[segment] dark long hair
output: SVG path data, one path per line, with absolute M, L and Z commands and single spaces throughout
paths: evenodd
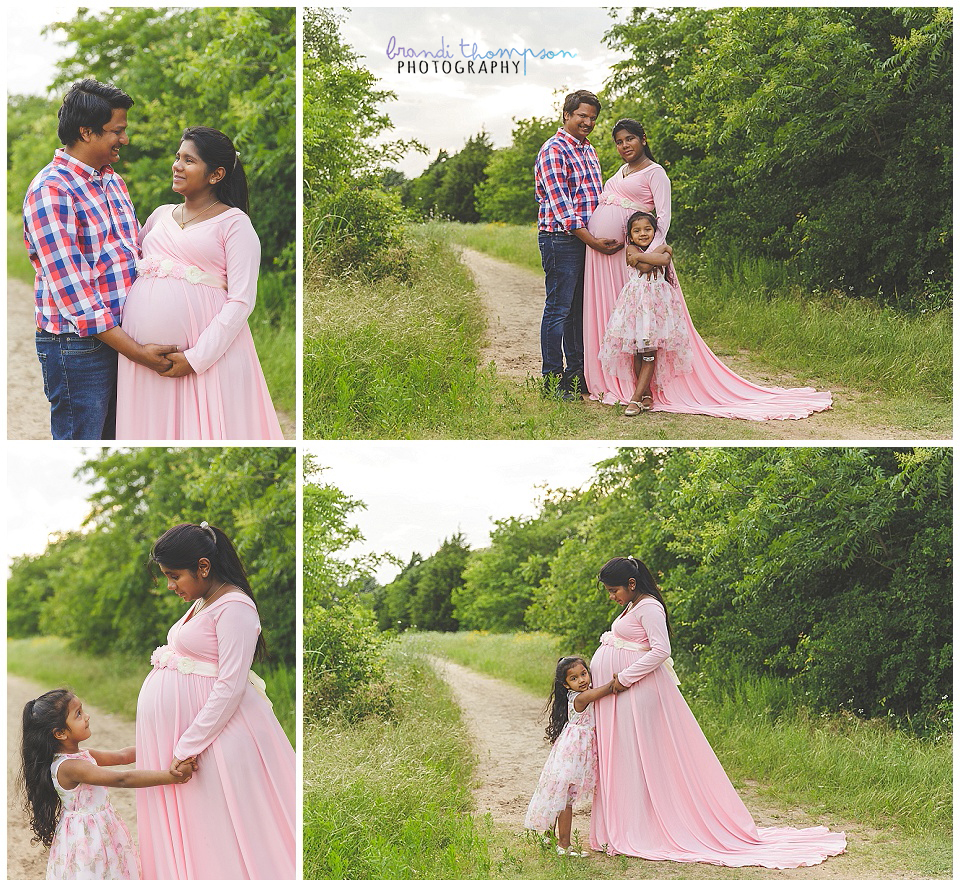
M 172 527 L 158 538 L 151 551 L 151 561 L 168 568 L 189 570 L 193 575 L 197 572 L 200 558 L 207 558 L 211 565 L 211 574 L 222 580 L 239 588 L 256 604 L 245 570 L 239 556 L 230 540 L 223 531 L 215 527 L 184 523 Z M 266 643 L 261 633 L 258 637 L 255 652 L 255 659 L 263 662 L 267 657 Z
M 61 743 L 54 735 L 54 731 L 65 729 L 69 703 L 75 695 L 65 687 L 48 692 L 25 704 L 22 717 L 21 768 L 19 781 L 26 798 L 24 808 L 30 819 L 30 824 L 35 836 L 33 842 L 39 841 L 47 848 L 51 845 L 63 804 L 52 782 L 51 765 L 54 758 L 62 749 Z
M 644 127 L 637 121 L 631 118 L 622 118 L 615 123 L 611 132 L 613 138 L 615 138 L 616 132 L 620 130 L 624 130 L 634 135 L 642 140 L 646 138 Z M 652 161 L 656 162 L 649 147 L 649 143 L 645 142 L 643 146 L 645 155 Z
M 185 128 L 181 141 L 192 141 L 200 158 L 206 165 L 211 173 L 222 166 L 226 174 L 214 187 L 215 196 L 227 206 L 236 207 L 249 215 L 249 202 L 247 181 L 240 157 L 229 137 L 218 130 L 203 125 Z
M 643 562 L 634 557 L 613 557 L 600 570 L 598 578 L 602 584 L 617 587 L 627 587 L 630 578 L 635 579 L 637 594 L 646 594 L 652 596 L 662 605 L 665 612 L 668 634 L 672 635 L 669 616 L 663 596 L 650 571 Z
M 583 658 L 578 656 L 567 656 L 559 659 L 556 667 L 552 689 L 545 711 L 549 713 L 549 719 L 545 733 L 547 739 L 551 744 L 555 743 L 568 721 L 568 688 L 565 683 L 567 674 L 572 667 L 578 663 L 582 663 L 589 673 L 589 666 Z

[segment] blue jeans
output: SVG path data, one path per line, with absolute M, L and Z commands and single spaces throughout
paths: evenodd
M 44 392 L 51 406 L 51 432 L 54 440 L 112 440 L 115 436 L 117 372 L 118 356 L 116 351 L 93 336 L 82 337 L 73 333 L 55 334 L 36 331 L 36 348 L 42 371 Z
M 538 240 L 545 277 L 546 296 L 541 328 L 542 373 L 560 375 L 568 378 L 583 371 L 583 281 L 586 245 L 575 236 L 540 231 Z

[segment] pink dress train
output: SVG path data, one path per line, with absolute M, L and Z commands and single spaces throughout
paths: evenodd
M 173 205 L 156 209 L 141 231 L 142 258 L 138 263 L 138 276 L 125 301 L 121 328 L 139 343 L 176 344 L 196 372 L 179 378 L 166 378 L 121 356 L 118 360 L 117 440 L 283 440 L 247 321 L 255 305 L 260 256 L 260 243 L 248 216 L 237 207 L 182 230 L 172 217 Z
M 709 348 L 694 328 L 673 267 L 674 286 L 692 347 L 689 373 L 658 377 L 656 369 L 652 385 L 653 411 L 659 411 L 756 420 L 803 418 L 832 406 L 832 395 L 809 387 L 789 389 L 763 387 L 745 380 L 727 367 Z M 607 323 L 613 312 L 617 298 L 630 276 L 622 250 L 609 257 L 589 248 L 586 253 L 584 284 L 584 376 L 592 397 L 608 404 L 627 403 L 632 399 L 635 384 L 632 375 L 611 373 L 600 364 L 600 349 Z M 590 219 L 588 230 L 597 237 L 625 241 L 627 220 L 637 209 L 656 213 L 659 228 L 649 249 L 665 243 L 671 216 L 671 191 L 669 179 L 661 166 L 654 163 L 625 177 L 624 166 L 605 183 L 598 208 Z
M 266 698 L 250 680 L 250 667 L 259 630 L 259 618 L 253 601 L 241 592 L 228 592 L 193 617 L 193 607 L 168 631 L 168 647 L 159 648 L 152 658 L 154 668 L 144 681 L 138 700 L 136 727 L 137 768 L 166 769 L 173 760 L 198 755 L 198 769 L 188 784 L 140 789 L 137 793 L 137 816 L 143 879 L 182 880 L 294 879 L 296 875 L 296 801 L 295 754 Z
M 653 598 L 641 598 L 632 610 L 616 617 L 610 632 L 605 633 L 591 663 L 594 685 L 602 685 L 615 674 L 629 689 L 596 701 L 595 713 L 599 763 L 599 780 L 592 807 L 590 842 L 593 849 L 647 859 L 708 863 L 727 866 L 758 866 L 781 869 L 814 865 L 845 850 L 846 837 L 822 827 L 800 829 L 777 827 L 757 828 L 679 691 L 669 659 L 670 647 L 663 607 Z

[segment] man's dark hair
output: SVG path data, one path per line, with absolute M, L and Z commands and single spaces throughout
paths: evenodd
M 566 114 L 572 113 L 578 109 L 581 104 L 588 104 L 594 107 L 599 115 L 601 108 L 601 104 L 596 95 L 589 91 L 585 90 L 578 90 L 567 95 L 564 101 L 563 108 L 563 113 Z
M 104 84 L 92 79 L 84 79 L 73 84 L 68 92 L 64 97 L 62 105 L 58 112 L 58 136 L 62 144 L 69 147 L 81 138 L 80 127 L 86 127 L 99 134 L 110 120 L 115 109 L 129 109 L 134 103 L 133 99 L 121 90 L 110 84 Z

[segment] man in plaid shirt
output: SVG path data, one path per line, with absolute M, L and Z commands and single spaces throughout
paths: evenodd
M 119 159 L 120 145 L 127 145 L 127 110 L 134 101 L 118 88 L 89 79 L 72 84 L 59 112 L 58 136 L 64 146 L 30 184 L 24 203 L 24 239 L 35 272 L 36 347 L 43 375 L 45 393 L 51 406 L 51 432 L 54 439 L 113 439 L 115 424 L 117 352 L 160 373 L 173 364 L 163 355 L 177 349 L 172 345 L 140 345 L 123 332 L 119 325 L 126 294 L 136 275 L 139 225 L 126 186 L 110 165 Z
M 546 297 L 541 327 L 542 370 L 545 392 L 573 401 L 586 392 L 583 370 L 583 280 L 586 246 L 609 255 L 624 247 L 616 240 L 595 238 L 586 228 L 589 218 L 598 206 L 602 185 L 601 169 L 596 153 L 587 138 L 594 128 L 601 105 L 594 93 L 579 90 L 566 96 L 563 107 L 563 126 L 541 148 L 535 166 L 536 195 L 539 205 L 538 238 L 545 278 Z

